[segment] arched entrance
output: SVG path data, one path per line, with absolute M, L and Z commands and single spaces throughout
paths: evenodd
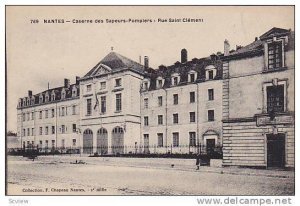
M 88 129 L 86 129 L 83 134 L 83 153 L 86 154 L 92 154 L 93 150 L 93 134 L 92 130 Z
M 108 152 L 108 134 L 106 129 L 104 128 L 100 128 L 97 132 L 97 152 L 100 154 L 107 154 Z
M 219 144 L 218 139 L 219 136 L 218 133 L 213 130 L 207 130 L 203 135 L 204 144 L 205 148 L 207 154 L 212 155 L 215 153 L 216 146 Z
M 124 153 L 124 132 L 122 128 L 120 127 L 115 127 L 112 131 L 112 153 L 115 154 L 120 154 Z

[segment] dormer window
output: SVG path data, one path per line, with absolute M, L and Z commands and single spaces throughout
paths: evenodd
M 55 99 L 55 92 L 53 91 L 51 95 L 51 100 L 54 101 Z
M 22 99 L 19 99 L 18 107 L 22 107 Z
M 164 83 L 164 79 L 162 77 L 158 77 L 156 81 L 156 88 L 158 89 L 162 88 Z
M 72 91 L 72 97 L 76 97 L 77 95 L 77 90 L 76 86 L 73 86 Z
M 148 90 L 150 85 L 150 80 L 148 79 L 144 79 L 142 83 L 142 90 Z
M 66 97 L 66 93 L 65 89 L 62 89 L 61 94 L 61 99 L 65 99 Z
M 105 90 L 106 88 L 106 82 L 104 81 L 105 82 L 100 82 L 100 90 Z
M 172 85 L 175 86 L 179 84 L 180 80 L 180 75 L 177 73 L 173 74 L 172 75 Z
M 216 68 L 212 65 L 210 65 L 205 68 L 206 74 L 206 80 L 213 80 L 216 76 L 216 72 L 217 72 Z
M 196 81 L 197 77 L 197 72 L 193 70 L 191 70 L 188 75 L 188 82 L 191 82 L 192 83 Z
M 45 102 L 48 102 L 49 100 L 49 94 L 47 92 L 45 95 Z
M 27 106 L 26 103 L 26 98 L 24 98 L 23 101 L 23 106 Z
M 33 95 L 31 98 L 31 105 L 34 105 L 35 103 L 35 99 Z
M 39 97 L 39 102 L 40 104 L 43 103 L 43 95 L 41 93 Z
M 283 66 L 283 45 L 282 41 L 274 41 L 268 44 L 268 69 L 270 69 L 279 68 Z
M 31 99 L 27 98 L 27 106 L 31 105 L 30 104 L 30 100 Z

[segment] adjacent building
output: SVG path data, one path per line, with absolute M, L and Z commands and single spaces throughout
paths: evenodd
M 195 58 L 188 60 L 187 49 L 181 49 L 181 60 L 170 66 L 161 65 L 156 69 L 149 68 L 149 59 L 146 55 L 143 65 L 112 51 L 82 78 L 77 77 L 75 84 L 70 85 L 70 81 L 65 79 L 64 86 L 48 90 L 34 95 L 29 91 L 28 96 L 20 99 L 18 105 L 18 135 L 21 139 L 22 147 L 36 146 L 45 151 L 57 150 L 61 151 L 80 152 L 84 154 L 159 153 L 191 153 L 208 152 L 223 147 L 223 166 L 294 167 L 294 33 L 289 30 L 273 28 L 245 47 L 237 46 L 236 50 L 230 50 L 229 41 L 224 41 L 224 53 L 217 53 L 205 58 Z
M 295 97 L 294 87 L 295 83 L 294 44 L 294 32 L 287 30 L 278 28 L 274 28 L 263 34 L 252 43 L 244 47 L 238 47 L 236 51 L 229 52 L 229 44 L 225 40 L 225 53 L 222 59 L 223 63 L 223 161 L 223 165 L 234 166 L 276 167 L 294 167 L 295 151 L 294 115 L 295 107 L 294 101 Z

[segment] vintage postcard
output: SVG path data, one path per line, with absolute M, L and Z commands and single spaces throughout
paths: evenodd
M 6 6 L 6 111 L 6 196 L 71 195 L 99 196 L 114 195 L 143 195 L 168 196 L 183 195 L 214 196 L 218 195 L 277 196 L 295 196 L 295 47 L 294 6 L 50 6 L 11 6 Z M 288 197 L 279 200 L 289 201 Z

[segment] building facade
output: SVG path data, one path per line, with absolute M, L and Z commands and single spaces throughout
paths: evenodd
M 149 60 L 146 56 L 143 65 L 112 51 L 104 58 L 82 78 L 76 78 L 76 83 L 71 85 L 69 80 L 65 80 L 64 86 L 48 90 L 34 95 L 29 91 L 28 96 L 20 99 L 18 106 L 18 135 L 22 141 L 22 147 L 35 146 L 42 148 L 60 150 L 75 150 L 84 154 L 159 153 L 190 153 L 209 152 L 217 148 L 223 147 L 223 165 L 256 166 L 276 166 L 293 167 L 294 163 L 294 41 L 293 31 L 273 28 L 245 47 L 237 47 L 236 51 L 231 50 L 228 41 L 224 41 L 224 53 L 219 52 L 206 58 L 194 58 L 188 62 L 187 50 L 181 49 L 181 61 L 169 66 L 160 65 L 156 70 L 149 67 Z M 278 156 L 276 152 L 271 149 L 276 147 L 282 152 Z
M 276 167 L 294 167 L 295 152 L 294 113 L 295 86 L 294 77 L 295 68 L 294 61 L 294 33 L 289 30 L 274 28 L 262 35 L 249 45 L 239 48 L 233 52 L 228 52 L 229 44 L 225 41 L 225 48 L 227 48 L 222 59 L 223 65 L 223 165 L 234 166 Z

